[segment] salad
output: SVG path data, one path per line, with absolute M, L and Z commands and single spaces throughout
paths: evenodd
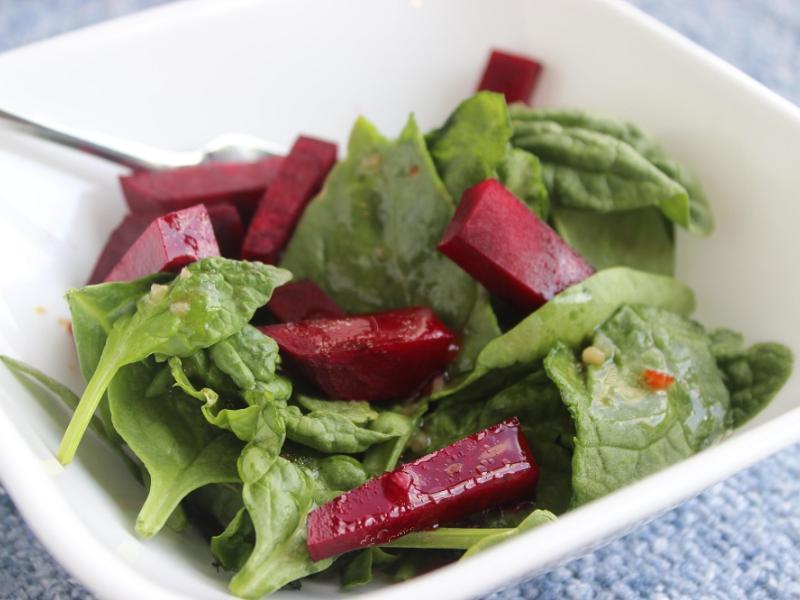
M 675 226 L 702 237 L 711 234 L 714 219 L 700 184 L 684 166 L 670 158 L 650 136 L 628 122 L 578 109 L 530 107 L 541 64 L 525 57 L 493 51 L 477 93 L 463 101 L 439 128 L 424 133 L 412 115 L 397 138 L 389 140 L 362 116 L 353 125 L 345 156 L 338 161 L 336 144 L 300 136 L 286 156 L 239 164 L 212 163 L 169 171 L 131 173 L 120 180 L 130 212 L 110 235 L 86 286 L 66 292 L 75 345 L 86 387 L 80 396 L 29 365 L 0 356 L 7 368 L 42 385 L 75 409 L 56 456 L 64 465 L 72 461 L 87 429 L 104 438 L 149 492 L 133 527 L 142 538 L 193 525 L 208 537 L 212 561 L 229 574 L 232 594 L 256 599 L 309 577 L 338 577 L 345 590 L 366 584 L 375 576 L 399 580 L 474 554 L 681 460 L 719 441 L 765 407 L 790 376 L 793 355 L 780 343 L 747 344 L 733 329 L 708 329 L 690 318 L 694 293 L 674 276 Z

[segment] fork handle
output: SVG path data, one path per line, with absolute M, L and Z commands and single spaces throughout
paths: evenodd
M 200 158 L 192 156 L 192 153 L 171 152 L 117 139 L 99 134 L 92 134 L 55 126 L 38 119 L 33 119 L 0 109 L 0 120 L 8 124 L 13 128 L 43 139 L 102 158 L 135 170 L 160 170 L 192 165 L 200 162 Z

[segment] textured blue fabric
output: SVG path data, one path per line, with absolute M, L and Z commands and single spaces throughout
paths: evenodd
M 490 600 L 533 599 L 698 599 L 745 600 L 767 598 L 800 598 L 800 446 L 795 446 L 726 481 L 625 537 L 549 573 L 493 594 Z M 800 0 L 632 0 L 638 6 L 734 64 L 794 102 L 800 104 Z M 51 558 L 27 528 L 6 493 L 0 487 L 0 599 L 89 599 L 90 595 Z M 0 51 L 141 8 L 157 5 L 166 0 L 0 0 Z

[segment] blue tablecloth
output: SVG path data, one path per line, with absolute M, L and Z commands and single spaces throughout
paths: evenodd
M 491 595 L 491 599 L 591 599 L 595 598 L 718 599 L 800 598 L 800 446 L 794 446 L 715 487 L 664 516 L 600 550 L 548 573 Z M 635 4 L 731 62 L 790 100 L 800 104 L 800 0 L 631 0 Z M 51 558 L 24 523 L 4 490 L 0 487 L 0 598 L 29 599 L 86 599 L 92 597 Z M 118 15 L 162 3 L 166 0 L 0 0 L 0 51 L 9 48 Z

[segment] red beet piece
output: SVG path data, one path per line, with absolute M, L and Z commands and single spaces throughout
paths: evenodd
M 289 366 L 312 381 L 332 398 L 374 401 L 397 399 L 410 396 L 435 375 L 447 366 L 455 354 L 455 337 L 429 308 L 406 308 L 380 313 L 332 319 L 317 319 L 260 327 L 261 331 L 276 340 Z
M 529 104 L 542 68 L 541 64 L 532 58 L 494 50 L 491 54 L 478 89 L 492 91 L 504 94 L 508 103 L 519 102 Z
M 594 272 L 591 266 L 559 237 L 550 227 L 496 180 L 486 180 L 465 191 L 455 214 L 437 248 L 493 293 L 526 313 L 536 309 L 564 289 L 583 280 Z
M 208 163 L 195 166 L 163 171 L 143 171 L 120 177 L 120 182 L 129 207 L 132 212 L 156 212 L 162 214 L 168 211 L 180 210 L 201 203 L 208 205 L 225 202 L 234 204 L 246 219 L 251 216 L 259 199 L 277 174 L 283 159 L 278 157 L 270 157 L 260 161 L 249 163 Z
M 316 284 L 310 280 L 291 281 L 275 289 L 269 302 L 266 306 L 275 318 L 284 323 L 312 319 L 345 317 L 346 313 Z
M 257 260 L 273 264 L 277 262 L 280 253 L 288 241 L 307 204 L 320 189 L 327 174 L 335 163 L 337 148 L 335 144 L 307 137 L 300 136 L 281 166 L 280 171 L 259 202 L 255 213 L 246 235 L 242 251 L 242 257 L 249 260 Z
M 207 210 L 202 204 L 183 210 L 169 213 L 153 220 L 138 239 L 132 244 L 106 278 L 106 281 L 123 281 L 135 279 L 160 271 L 176 271 L 187 264 L 208 256 L 219 256 L 219 250 Z
M 159 215 L 151 213 L 141 213 L 137 214 L 127 214 L 122 221 L 110 234 L 98 258 L 88 283 L 94 284 L 103 282 L 107 276 L 129 248 L 136 241 L 149 225 Z
M 312 559 L 316 561 L 356 549 L 386 543 L 412 531 L 425 529 L 444 522 L 456 520 L 490 507 L 502 505 L 533 497 L 539 475 L 539 470 L 517 419 L 511 418 L 380 476 L 338 497 L 310 513 L 307 523 L 307 546 Z
M 244 236 L 244 229 L 240 213 L 234 205 L 229 203 L 208 204 L 206 207 L 219 248 L 220 254 L 225 257 L 239 259 Z

